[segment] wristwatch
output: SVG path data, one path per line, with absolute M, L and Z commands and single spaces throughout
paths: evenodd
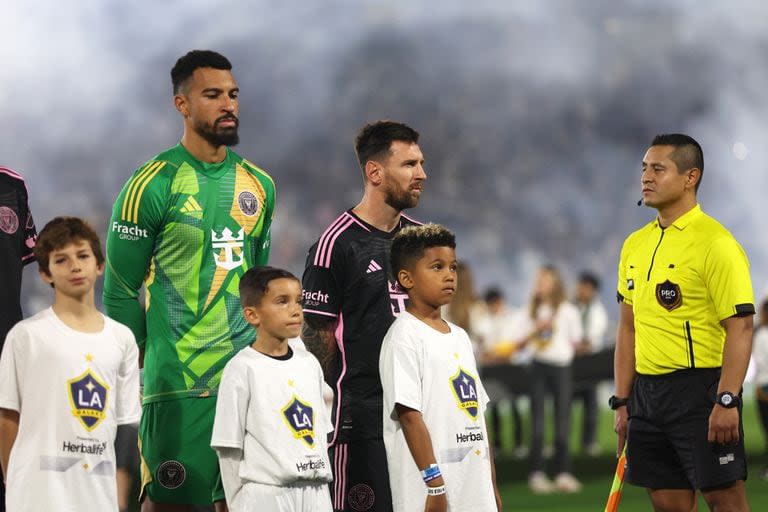
M 725 391 L 718 394 L 716 398 L 716 404 L 717 404 L 725 408 L 733 408 L 738 406 L 741 401 L 739 396 L 727 391 Z
M 626 406 L 628 402 L 628 398 L 619 398 L 614 395 L 609 398 L 608 402 L 609 406 L 612 410 L 616 410 L 621 407 Z

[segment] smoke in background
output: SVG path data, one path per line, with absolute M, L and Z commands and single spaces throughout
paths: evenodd
M 768 114 L 768 7 L 758 1 L 720 4 L 591 1 L 467 2 L 341 1 L 302 3 L 176 1 L 141 7 L 89 0 L 65 5 L 57 2 L 11 3 L 0 20 L 0 113 L 0 162 L 20 170 L 27 178 L 38 225 L 60 213 L 86 216 L 105 234 L 113 199 L 133 170 L 151 156 L 178 142 L 182 125 L 172 105 L 169 71 L 178 56 L 193 48 L 215 48 L 231 58 L 241 89 L 241 153 L 269 171 L 277 181 L 278 195 L 272 262 L 300 273 L 307 248 L 339 211 L 354 205 L 361 198 L 362 180 L 351 143 L 361 124 L 381 117 L 402 120 L 420 130 L 430 178 L 415 217 L 446 224 L 457 232 L 460 256 L 471 264 L 479 285 L 500 284 L 514 304 L 525 300 L 534 270 L 541 262 L 554 262 L 570 276 L 585 267 L 602 275 L 606 300 L 610 298 L 622 238 L 654 216 L 652 210 L 638 208 L 640 160 L 654 133 L 682 131 L 695 136 L 704 146 L 706 165 L 700 198 L 705 210 L 723 222 L 744 245 L 751 259 L 757 296 L 768 293 L 768 239 L 758 221 L 768 176 L 763 168 Z

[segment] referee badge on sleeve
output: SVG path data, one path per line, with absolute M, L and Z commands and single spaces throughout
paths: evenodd
M 667 310 L 671 311 L 681 306 L 682 304 L 682 295 L 679 285 L 667 280 L 662 283 L 657 284 L 656 289 L 656 297 L 659 304 Z

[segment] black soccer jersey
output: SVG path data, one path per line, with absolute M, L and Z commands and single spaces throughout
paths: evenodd
M 407 296 L 394 279 L 389 265 L 389 252 L 393 236 L 405 226 L 419 224 L 402 215 L 399 225 L 391 232 L 384 232 L 367 223 L 348 210 L 333 222 L 309 251 L 303 278 L 303 302 L 305 314 L 331 317 L 339 320 L 335 335 L 338 349 L 328 375 L 329 385 L 334 388 L 333 420 L 335 427 L 332 443 L 382 438 L 382 389 L 379 374 L 379 353 L 384 336 L 397 315 L 406 309 Z
M 25 183 L 21 175 L 8 168 L 0 167 L 0 270 L 0 339 L 0 349 L 8 332 L 15 323 L 22 319 L 20 296 L 23 266 L 34 260 L 33 249 L 36 237 L 36 230 L 28 204 L 28 196 Z

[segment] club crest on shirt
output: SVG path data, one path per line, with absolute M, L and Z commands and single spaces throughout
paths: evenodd
M 238 196 L 238 205 L 241 211 L 247 216 L 252 216 L 256 214 L 259 210 L 259 202 L 255 194 L 249 191 L 242 191 Z
M 17 230 L 19 226 L 19 220 L 16 212 L 12 209 L 6 206 L 0 206 L 0 230 L 8 234 L 14 234 Z
M 460 366 L 457 374 L 450 379 L 451 387 L 459 408 L 463 411 L 473 420 L 477 420 L 479 411 L 476 378 L 464 370 Z
M 93 370 L 89 369 L 79 376 L 67 381 L 68 394 L 72 413 L 87 431 L 93 431 L 106 417 L 109 387 L 98 378 Z
M 659 304 L 670 312 L 682 305 L 682 294 L 679 285 L 678 285 L 667 280 L 662 283 L 657 284 L 656 289 L 656 297 Z
M 294 438 L 301 440 L 310 447 L 314 447 L 315 443 L 314 438 L 314 416 L 312 407 L 295 396 L 293 396 L 290 402 L 282 409 L 283 417 L 286 423 L 291 430 Z

